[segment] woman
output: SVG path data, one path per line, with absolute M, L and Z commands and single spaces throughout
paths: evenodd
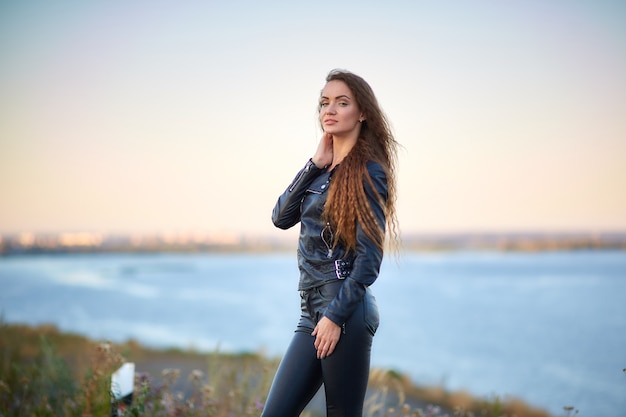
M 272 214 L 273 223 L 283 230 L 300 223 L 298 263 L 300 272 L 301 316 L 291 343 L 276 373 L 262 416 L 267 417 L 297 417 L 322 385 L 325 389 L 327 416 L 361 416 L 368 381 L 371 345 L 379 323 L 377 305 L 368 287 L 377 279 L 382 259 L 386 227 L 396 238 L 395 182 L 396 142 L 371 88 L 362 78 L 350 72 L 335 70 L 329 73 L 319 101 L 319 116 L 323 134 L 316 152 L 278 200 Z

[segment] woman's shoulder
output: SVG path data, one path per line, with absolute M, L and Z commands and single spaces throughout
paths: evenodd
M 387 197 L 388 188 L 386 171 L 382 165 L 375 161 L 371 160 L 367 162 L 367 169 L 369 176 L 371 180 L 371 183 L 379 194 L 384 195 L 386 199 Z M 366 189 L 370 187 L 367 180 L 365 182 Z
M 386 177 L 386 172 L 382 165 L 378 162 L 373 160 L 369 160 L 366 164 L 367 170 L 369 174 L 372 178 L 377 177 L 382 177 L 382 178 Z

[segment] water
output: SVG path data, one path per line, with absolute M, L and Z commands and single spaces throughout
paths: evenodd
M 409 375 L 416 383 L 439 384 L 453 390 L 463 389 L 480 396 L 517 397 L 557 415 L 563 415 L 563 406 L 574 405 L 583 417 L 616 417 L 626 415 L 626 317 L 626 252 L 597 251 L 526 254 L 464 252 L 402 255 L 398 261 L 386 260 L 373 290 L 379 302 L 382 323 L 374 342 L 372 366 L 395 369 Z M 299 305 L 295 256 L 282 254 L 264 255 L 149 255 L 73 255 L 0 258 L 0 309 L 5 321 L 35 324 L 51 322 L 64 330 L 79 332 L 94 338 L 121 341 L 133 338 L 147 345 L 229 351 L 262 351 L 271 356 L 283 354 L 297 321 Z

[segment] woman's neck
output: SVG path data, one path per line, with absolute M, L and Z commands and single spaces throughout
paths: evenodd
M 333 136 L 333 160 L 331 165 L 328 169 L 329 171 L 333 169 L 342 162 L 356 144 L 358 136 L 350 137 L 346 137 L 340 138 Z

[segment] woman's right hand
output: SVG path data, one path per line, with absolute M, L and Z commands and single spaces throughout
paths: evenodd
M 313 163 L 319 168 L 323 168 L 324 167 L 332 164 L 333 158 L 333 135 L 326 133 L 324 133 L 319 143 L 317 150 L 312 159 Z

